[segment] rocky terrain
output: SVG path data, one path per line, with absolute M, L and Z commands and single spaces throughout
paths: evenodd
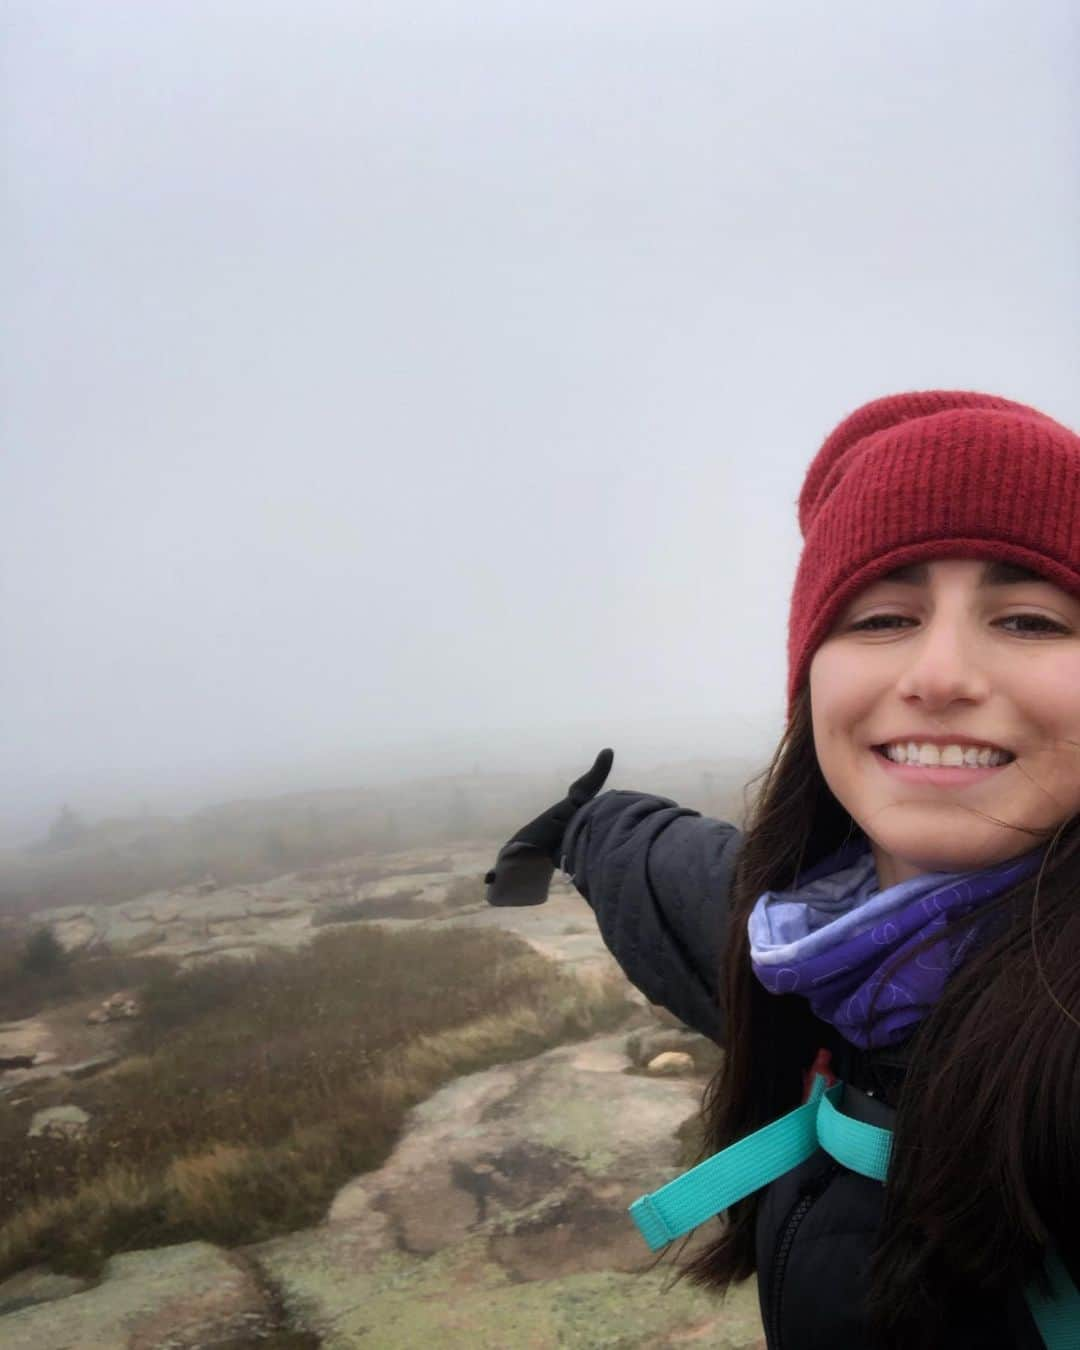
M 255 1346 L 410 1349 L 437 1343 L 446 1348 L 673 1347 L 698 1343 L 729 1350 L 758 1350 L 764 1346 L 752 1281 L 723 1302 L 672 1280 L 672 1259 L 650 1255 L 625 1210 L 629 1203 L 679 1172 L 677 1130 L 696 1110 L 715 1048 L 662 1018 L 636 995 L 640 1010 L 627 1029 L 452 1081 L 413 1111 L 396 1149 L 381 1168 L 356 1178 L 338 1193 L 320 1226 L 228 1252 L 200 1242 L 113 1257 L 96 1285 L 34 1269 L 0 1284 L 0 1343 L 12 1350 L 101 1350 Z M 588 975 L 615 971 L 583 899 L 559 876 L 546 906 L 496 910 L 483 903 L 479 882 L 490 852 L 462 848 L 399 854 L 379 860 L 384 875 L 373 878 L 366 859 L 249 886 L 161 893 L 117 906 L 68 907 L 43 916 L 67 948 L 103 943 L 172 955 L 183 962 L 250 956 L 264 946 L 296 945 L 347 915 L 351 923 L 496 925 L 515 931 L 542 952 Z M 50 1013 L 0 1028 L 0 1056 L 33 1055 L 33 1065 L 3 1074 L 5 1093 L 37 1075 L 92 1072 L 122 1051 L 122 1028 L 112 1021 L 86 1023 L 91 1007 Z
M 97 946 L 171 956 L 186 964 L 209 957 L 254 955 L 260 948 L 296 946 L 350 907 L 400 897 L 400 908 L 411 915 L 426 906 L 434 922 L 452 883 L 475 879 L 479 894 L 479 878 L 489 861 L 488 851 L 460 850 L 419 850 L 342 862 L 281 877 L 267 882 L 219 887 L 212 878 L 180 889 L 148 893 L 136 900 L 114 904 L 76 905 L 38 911 L 34 921 L 49 926 L 66 950 L 91 950 Z M 394 914 L 380 915 L 392 923 Z

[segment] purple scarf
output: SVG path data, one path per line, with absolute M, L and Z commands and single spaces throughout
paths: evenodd
M 848 1041 L 863 1048 L 889 1046 L 903 1041 L 939 998 L 947 980 L 969 954 L 982 926 L 978 921 L 935 944 L 885 978 L 884 967 L 954 919 L 973 912 L 1035 870 L 1043 856 L 1043 848 L 982 871 L 960 874 L 928 873 L 879 891 L 875 862 L 867 840 L 844 847 L 798 878 L 792 891 L 766 892 L 758 899 L 748 921 L 752 969 L 763 986 L 773 994 L 802 993 L 816 1016 L 832 1024 Z M 868 1020 L 875 995 L 874 1022 Z

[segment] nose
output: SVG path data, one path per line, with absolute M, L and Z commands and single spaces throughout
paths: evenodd
M 930 712 L 941 711 L 958 702 L 979 703 L 989 694 L 989 681 L 979 659 L 977 644 L 961 623 L 952 618 L 928 620 L 923 631 L 908 649 L 909 659 L 897 683 L 897 691 L 905 701 L 917 702 Z

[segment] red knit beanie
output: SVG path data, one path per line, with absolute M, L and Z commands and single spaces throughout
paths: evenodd
M 808 675 L 811 659 L 843 607 L 865 586 L 901 565 L 941 558 L 971 557 L 1001 559 L 1032 569 L 1074 595 L 1080 595 L 1080 436 L 1034 409 L 1002 398 L 970 392 L 933 391 L 884 397 L 858 408 L 831 433 L 810 465 L 799 499 L 799 521 L 804 543 L 792 597 L 789 626 L 789 708 Z

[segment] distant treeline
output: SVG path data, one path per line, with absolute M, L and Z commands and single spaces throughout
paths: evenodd
M 257 881 L 354 856 L 470 842 L 495 846 L 566 790 L 564 778 L 474 774 L 421 780 L 379 788 L 315 792 L 218 804 L 183 818 L 144 816 L 87 822 L 73 805 L 63 804 L 45 836 L 31 847 L 0 853 L 0 913 L 25 915 L 53 906 L 119 902 L 156 890 L 195 884 L 211 878 L 220 885 Z M 667 770 L 641 788 L 670 796 L 693 808 L 729 819 L 741 818 L 741 786 L 749 773 L 689 767 Z

